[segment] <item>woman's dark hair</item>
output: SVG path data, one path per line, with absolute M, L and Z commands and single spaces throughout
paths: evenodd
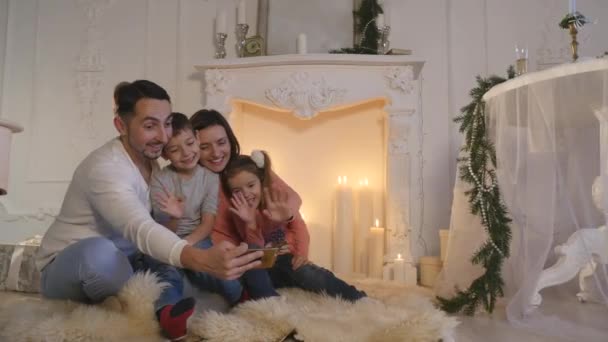
M 229 162 L 224 170 L 220 173 L 220 178 L 222 189 L 227 196 L 231 197 L 232 192 L 228 182 L 234 176 L 243 171 L 251 173 L 257 176 L 260 181 L 263 188 L 270 188 L 272 184 L 271 176 L 271 161 L 268 155 L 265 151 L 261 151 L 264 158 L 264 166 L 259 168 L 250 156 L 244 155 L 239 155 L 235 157 Z M 263 201 L 262 202 L 262 206 L 264 206 Z
M 147 80 L 137 80 L 133 82 L 121 82 L 114 88 L 114 99 L 116 107 L 116 114 L 123 119 L 128 119 L 132 117 L 135 112 L 135 106 L 138 101 L 145 98 L 164 100 L 171 102 L 170 97 L 164 89 L 155 83 Z
M 191 116 L 190 121 L 195 132 L 205 129 L 209 127 L 218 125 L 224 128 L 228 139 L 230 143 L 230 160 L 231 160 L 240 154 L 240 146 L 234 133 L 229 124 L 222 114 L 215 110 L 211 109 L 201 109 Z

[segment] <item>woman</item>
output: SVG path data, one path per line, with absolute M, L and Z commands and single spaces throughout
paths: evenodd
M 213 172 L 220 173 L 226 168 L 228 162 L 240 154 L 240 146 L 229 124 L 222 114 L 214 110 L 203 109 L 197 112 L 190 118 L 193 128 L 197 134 L 200 144 L 200 164 Z M 244 240 L 231 222 L 234 218 L 230 212 L 230 204 L 225 193 L 220 186 L 216 222 L 212 234 L 212 239 L 215 244 L 226 240 L 236 245 Z M 301 246 L 298 255 L 291 260 L 294 270 L 308 262 L 309 235 L 305 225 L 301 225 L 297 228 L 288 232 L 286 238 L 292 252 L 295 245 Z M 271 176 L 273 188 L 288 193 L 288 205 L 299 218 L 299 212 L 302 202 L 300 196 L 279 177 L 272 171 Z

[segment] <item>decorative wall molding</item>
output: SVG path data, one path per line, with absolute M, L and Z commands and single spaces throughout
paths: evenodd
M 99 131 L 95 126 L 94 116 L 95 106 L 98 101 L 99 90 L 104 86 L 103 82 L 106 63 L 103 50 L 104 35 L 99 26 L 104 12 L 113 4 L 114 0 L 78 0 L 78 5 L 86 17 L 86 24 L 75 71 L 76 80 L 75 84 L 81 109 L 77 129 L 73 130 L 75 133 L 71 139 L 72 148 L 78 151 L 77 156 L 83 156 L 97 145 Z
M 317 115 L 319 111 L 340 104 L 344 97 L 347 91 L 346 89 L 329 86 L 323 77 L 314 78 L 310 76 L 308 72 L 295 72 L 277 86 L 266 89 L 265 94 L 267 99 L 278 107 L 292 110 L 300 118 L 305 119 L 309 119 Z
M 15 214 L 9 214 L 2 204 L 0 202 L 0 222 L 10 223 L 23 222 L 42 222 L 54 219 L 59 213 L 59 208 L 39 208 L 34 212 Z

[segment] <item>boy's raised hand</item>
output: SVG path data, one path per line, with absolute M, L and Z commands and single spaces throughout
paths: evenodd
M 185 209 L 185 202 L 183 197 L 178 196 L 168 191 L 163 185 L 163 192 L 159 192 L 155 194 L 154 200 L 158 203 L 160 210 L 168 215 L 173 218 L 179 219 L 179 218 L 183 217 Z
M 293 215 L 288 203 L 288 192 L 277 189 L 272 189 L 264 188 L 264 197 L 266 205 L 266 209 L 263 210 L 263 214 L 268 218 L 273 221 L 278 222 L 283 222 L 291 219 Z

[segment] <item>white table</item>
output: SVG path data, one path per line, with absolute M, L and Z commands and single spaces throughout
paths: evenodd
M 539 292 L 544 288 L 564 283 L 572 279 L 583 269 L 580 282 L 584 285 L 584 278 L 592 274 L 597 262 L 608 263 L 608 232 L 603 224 L 608 213 L 608 197 L 597 190 L 608 187 L 608 58 L 569 64 L 546 70 L 521 76 L 494 87 L 485 95 L 488 130 L 496 147 L 499 185 L 513 221 L 514 237 L 512 243 L 510 265 L 518 277 L 513 303 L 519 301 L 519 309 L 526 312 L 540 305 L 542 298 Z M 583 285 L 578 297 L 584 301 L 590 296 Z M 590 184 L 595 181 L 595 209 Z M 550 263 L 556 255 L 557 261 Z M 550 253 L 553 245 L 555 254 Z

